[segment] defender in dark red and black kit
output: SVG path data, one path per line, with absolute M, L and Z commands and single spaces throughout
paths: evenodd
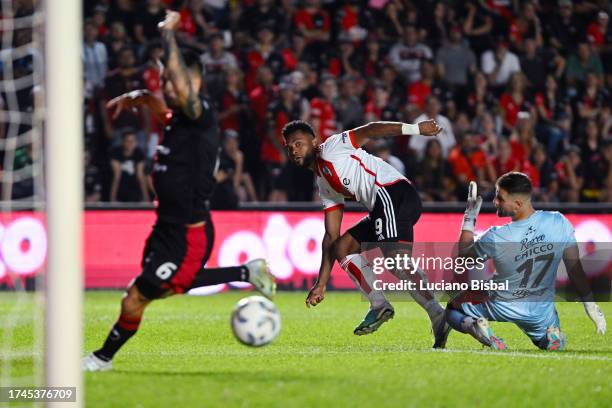
M 102 347 L 83 358 L 82 367 L 84 371 L 104 371 L 112 369 L 112 359 L 118 350 L 136 333 L 145 309 L 152 300 L 186 292 L 191 288 L 235 281 L 246 281 L 251 283 L 264 295 L 270 298 L 274 295 L 276 287 L 273 276 L 269 273 L 265 259 L 255 259 L 242 266 L 208 269 L 204 268 L 213 247 L 214 231 L 208 203 L 216 183 L 215 174 L 219 163 L 220 139 L 216 113 L 205 97 L 201 97 L 202 69 L 197 55 L 180 52 L 174 34 L 180 20 L 179 13 L 168 11 L 165 20 L 160 23 L 166 58 L 166 70 L 164 74 L 164 101 L 145 91 L 134 91 L 109 101 L 109 108 L 115 108 L 115 115 L 127 108 L 146 105 L 166 127 L 163 139 L 158 148 L 153 170 L 153 183 L 157 197 L 157 220 L 146 242 L 142 262 L 142 272 L 129 286 L 121 304 L 121 312 Z

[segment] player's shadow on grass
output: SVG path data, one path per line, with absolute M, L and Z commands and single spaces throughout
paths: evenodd
M 217 371 L 213 370 L 201 371 L 161 371 L 122 370 L 114 369 L 111 373 L 127 375 L 149 376 L 160 377 L 199 377 L 230 381 L 234 381 L 238 378 L 251 382 L 260 382 L 264 383 L 275 382 L 302 382 L 306 381 L 311 382 L 326 382 L 330 380 L 325 376 L 317 375 L 315 378 L 308 374 L 299 375 L 299 373 L 291 372 L 274 373 L 262 371 Z

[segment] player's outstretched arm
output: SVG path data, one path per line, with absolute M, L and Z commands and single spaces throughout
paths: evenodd
M 366 143 L 368 139 L 380 137 L 386 137 L 404 135 L 412 135 L 435 136 L 443 130 L 434 119 L 422 121 L 417 124 L 409 124 L 398 122 L 394 122 L 382 121 L 372 122 L 349 131 L 353 138 L 353 142 L 360 146 Z
M 197 93 L 193 86 L 189 73 L 177 44 L 175 33 L 180 21 L 180 13 L 173 11 L 167 10 L 165 20 L 157 24 L 162 33 L 162 39 L 164 50 L 167 60 L 167 68 L 168 76 L 174 87 L 182 110 L 189 118 L 196 119 L 202 114 L 202 107 Z
M 585 311 L 596 327 L 596 333 L 601 334 L 605 334 L 607 325 L 605 317 L 597 304 L 593 300 L 593 295 L 580 259 L 579 250 L 577 245 L 572 245 L 564 250 L 563 259 L 569 277 L 576 288 L 577 292 L 583 301 Z
M 326 285 L 329 280 L 335 259 L 333 248 L 334 243 L 340 237 L 340 230 L 343 213 L 343 208 L 339 207 L 333 210 L 325 212 L 325 232 L 322 244 L 322 260 L 317 281 L 309 293 L 306 299 L 306 307 L 315 306 L 323 300 L 325 296 Z
M 477 256 L 473 247 L 474 241 L 474 231 L 477 217 L 479 213 L 482 203 L 482 197 L 477 195 L 477 184 L 472 180 L 469 185 L 467 204 L 461 228 L 459 240 L 459 255 L 462 256 L 470 257 Z
M 164 123 L 166 116 L 170 111 L 164 101 L 156 97 L 149 90 L 135 90 L 121 95 L 109 101 L 106 105 L 106 109 L 113 109 L 113 113 L 112 118 L 115 119 L 123 110 L 136 108 L 143 105 L 148 107 L 159 122 Z

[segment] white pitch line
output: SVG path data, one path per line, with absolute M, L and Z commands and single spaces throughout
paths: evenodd
M 381 354 L 386 353 L 390 354 L 401 353 L 430 353 L 473 354 L 493 357 L 547 359 L 560 361 L 567 360 L 592 361 L 603 361 L 612 362 L 612 357 L 602 356 L 582 355 L 570 352 L 552 352 L 538 351 L 531 353 L 516 351 L 471 350 L 451 349 L 438 350 L 428 349 L 412 349 L 400 348 L 391 350 L 387 349 L 357 350 L 347 350 L 343 351 L 333 350 L 323 350 L 318 348 L 309 350 L 281 350 L 269 349 L 262 353 L 260 349 L 257 352 L 248 350 L 242 351 L 206 351 L 193 353 L 168 351 L 164 351 L 154 354 L 165 355 L 187 355 L 218 356 L 260 356 L 264 353 L 266 356 L 273 355 L 301 355 L 305 356 L 314 355 L 335 355 L 358 354 Z M 130 354 L 142 355 L 149 355 L 153 353 L 132 351 Z
M 520 357 L 540 359 L 567 360 L 598 361 L 612 361 L 612 357 L 604 356 L 581 355 L 569 352 L 547 352 L 543 351 L 534 353 L 529 353 L 517 351 L 513 351 L 471 350 L 447 349 L 442 350 L 430 350 L 430 352 L 437 353 L 473 354 L 497 357 Z

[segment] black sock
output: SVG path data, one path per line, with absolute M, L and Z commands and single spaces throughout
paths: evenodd
M 219 284 L 240 281 L 249 281 L 249 272 L 247 266 L 235 266 L 233 267 L 211 268 L 207 268 L 200 270 L 192 283 L 191 288 L 214 285 Z
M 112 328 L 103 345 L 100 349 L 93 352 L 97 357 L 105 361 L 110 361 L 121 347 L 137 332 L 141 317 L 132 317 L 121 315 L 119 319 Z

